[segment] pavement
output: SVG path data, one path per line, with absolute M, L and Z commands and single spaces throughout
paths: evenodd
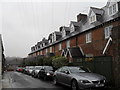
M 2 88 L 12 88 L 11 81 L 12 81 L 10 76 L 5 73 L 7 73 L 6 71 L 3 75 L 3 79 L 0 80 L 0 90 L 2 90 Z

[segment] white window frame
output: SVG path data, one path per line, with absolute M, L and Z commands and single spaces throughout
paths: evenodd
M 42 55 L 42 51 L 40 51 L 40 55 Z
M 70 40 L 67 40 L 66 43 L 66 48 L 69 48 L 70 46 Z
M 50 53 L 52 53 L 52 47 L 50 47 Z
M 108 11 L 109 15 L 114 15 L 118 10 L 118 4 L 116 3 L 112 5 L 108 8 Z
M 64 27 L 62 30 L 62 37 L 65 37 L 66 36 L 66 32 Z
M 72 24 L 70 28 L 70 32 L 74 32 L 75 30 L 75 28 L 73 24 Z
M 104 31 L 105 35 L 105 39 L 108 39 L 110 37 L 111 33 L 111 32 L 113 25 L 112 25 L 105 27 Z
M 96 15 L 91 16 L 89 19 L 91 24 L 92 23 L 96 21 Z
M 62 50 L 62 44 L 60 42 L 59 46 L 59 50 Z
M 56 41 L 56 35 L 54 31 L 54 36 L 53 34 L 54 40 L 52 41 Z
M 45 45 L 45 43 L 43 43 L 43 48 Z
M 92 33 L 90 32 L 86 34 L 86 43 L 91 43 L 92 41 Z
M 48 49 L 46 49 L 46 55 L 48 53 Z

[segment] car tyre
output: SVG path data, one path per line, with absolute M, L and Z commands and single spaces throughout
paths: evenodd
M 45 75 L 43 79 L 46 81 L 47 80 L 47 76 Z
M 57 79 L 54 75 L 53 82 L 53 84 L 56 85 L 58 84 Z
M 76 80 L 73 80 L 71 83 L 71 90 L 78 90 L 78 85 Z

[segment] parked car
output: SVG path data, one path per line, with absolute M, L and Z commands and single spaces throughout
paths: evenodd
M 54 72 L 52 71 L 54 71 L 52 66 L 42 66 L 42 67 L 38 74 L 38 78 L 43 78 L 45 80 L 54 78 L 53 77 Z
M 94 73 L 93 73 L 88 69 L 83 67 L 75 66 L 66 66 L 62 67 L 55 71 L 54 76 L 54 84 L 60 83 L 61 84 L 68 86 L 72 88 L 72 90 L 85 89 L 85 88 L 100 87 L 104 87 L 106 82 L 106 78 L 104 76 Z
M 34 66 L 26 66 L 24 72 L 26 74 L 31 75 L 34 68 Z
M 23 67 L 17 67 L 16 71 L 21 72 L 23 72 Z
M 28 75 L 32 75 L 32 71 L 34 70 L 35 66 L 29 66 L 28 73 Z
M 34 70 L 32 72 L 32 76 L 34 77 L 38 77 L 38 74 L 42 67 L 43 66 L 35 66 Z

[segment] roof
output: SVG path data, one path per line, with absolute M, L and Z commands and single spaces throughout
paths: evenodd
M 56 31 L 54 32 L 56 35 L 60 35 L 61 36 L 62 35 L 61 32 Z
M 49 41 L 47 39 L 43 38 L 41 42 L 42 43 L 47 43 Z
M 62 40 L 66 40 L 77 35 L 79 35 L 88 31 L 93 30 L 97 28 L 101 27 L 107 23 L 112 22 L 113 20 L 113 22 L 118 20 L 120 17 L 120 12 L 117 12 L 115 15 L 111 16 L 108 14 L 108 9 L 107 5 L 113 0 L 109 0 L 106 6 L 105 6 L 101 8 L 99 8 L 91 7 L 91 10 L 95 13 L 99 15 L 102 15 L 102 18 L 100 22 L 96 22 L 93 24 L 92 25 L 89 21 L 89 17 L 86 17 L 86 20 L 82 20 L 84 21 L 84 23 L 80 21 L 80 22 L 71 21 L 70 25 L 73 24 L 75 26 L 79 26 L 80 28 L 81 29 L 77 32 L 71 33 L 73 34 L 68 34 L 66 37 L 62 38 L 61 38 L 58 40 L 42 48 L 40 49 L 42 49 L 55 44 L 64 41 Z M 116 1 L 120 1 L 120 0 L 116 0 Z M 61 26 L 60 29 L 61 31 Z
M 73 48 L 68 48 L 68 51 L 66 55 L 71 54 L 69 55 L 73 58 L 78 58 L 83 57 L 83 56 L 82 52 L 79 47 L 71 47 Z
M 104 14 L 104 10 L 99 8 L 91 7 L 89 8 L 93 10 L 92 11 L 96 14 L 103 15 Z
M 70 31 L 70 28 L 68 27 L 64 27 L 65 31 Z
M 75 26 L 80 26 L 78 22 L 72 21 L 71 20 L 71 24 L 73 24 Z
M 61 26 L 60 29 L 60 33 L 64 27 L 65 32 L 66 31 L 70 31 L 70 28 L 66 26 Z
M 66 55 L 67 49 L 63 49 L 61 55 L 61 56 L 65 56 Z
M 48 40 L 52 39 L 52 34 L 53 33 L 49 34 L 48 39 Z
M 43 43 L 41 41 L 36 44 L 39 45 Z

